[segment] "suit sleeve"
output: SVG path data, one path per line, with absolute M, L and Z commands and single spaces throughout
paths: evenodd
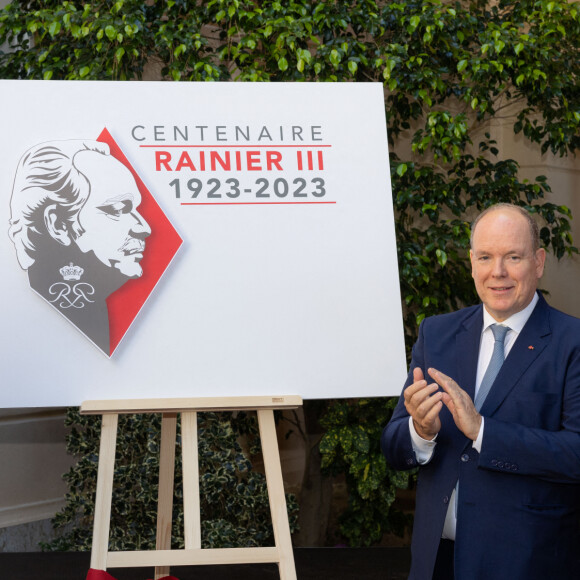
M 384 455 L 391 466 L 398 470 L 407 470 L 419 466 L 413 447 L 409 429 L 409 415 L 404 405 L 404 398 L 401 394 L 397 405 L 389 422 L 383 431 L 381 439 L 381 447 Z M 424 371 L 424 350 L 423 321 L 419 329 L 419 337 L 412 350 L 412 359 L 408 376 L 402 391 L 413 383 L 413 369 L 419 367 Z

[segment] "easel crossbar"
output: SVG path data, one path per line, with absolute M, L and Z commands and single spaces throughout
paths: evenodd
M 113 414 L 148 413 L 154 412 L 161 413 L 177 413 L 191 411 L 235 411 L 269 409 L 273 410 L 294 409 L 302 406 L 302 397 L 295 395 L 287 395 L 283 396 L 245 396 L 221 398 L 217 397 L 191 398 L 128 399 L 122 400 L 98 400 L 84 401 L 80 410 L 82 414 Z
M 279 563 L 280 555 L 276 547 L 256 548 L 229 548 L 143 551 L 125 552 L 108 552 L 107 565 L 112 568 L 136 567 L 181 566 L 227 564 L 265 563 Z

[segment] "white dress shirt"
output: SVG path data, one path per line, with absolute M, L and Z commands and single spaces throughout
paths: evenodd
M 493 352 L 494 344 L 494 337 L 490 325 L 498 323 L 484 307 L 483 312 L 483 326 L 480 343 L 475 387 L 474 400 L 478 391 Z M 510 328 L 506 335 L 504 346 L 504 357 L 507 357 L 512 347 L 535 307 L 539 299 L 535 292 L 533 299 L 527 307 L 500 323 Z M 425 440 L 417 434 L 411 417 L 409 417 L 409 426 L 412 443 L 418 463 L 423 465 L 429 462 L 436 446 L 436 437 L 432 440 Z M 442 538 L 455 540 L 456 524 L 456 501 L 457 485 L 452 493 L 443 529 Z M 484 428 L 484 417 L 482 421 L 478 437 L 473 443 L 473 447 L 479 454 L 481 450 Z

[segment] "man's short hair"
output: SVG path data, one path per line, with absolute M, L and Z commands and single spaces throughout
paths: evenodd
M 74 160 L 77 153 L 84 151 L 92 151 L 109 156 L 109 145 L 95 141 L 71 140 L 41 143 L 31 148 L 22 156 L 17 169 L 11 199 L 11 214 L 9 235 L 16 248 L 17 258 L 22 268 L 26 270 L 35 263 L 35 255 L 39 247 L 48 242 L 46 238 L 50 236 L 45 225 L 45 209 L 52 205 L 56 205 L 60 220 L 68 225 L 75 238 L 84 233 L 78 219 L 78 215 L 90 194 L 90 182 L 77 168 Z
M 495 211 L 509 209 L 514 210 L 521 214 L 526 220 L 528 224 L 532 243 L 532 247 L 534 254 L 540 247 L 540 237 L 538 225 L 529 212 L 524 208 L 515 204 L 505 203 L 497 203 L 487 208 L 476 217 L 471 226 L 470 244 L 473 249 L 473 238 L 476 227 L 480 220 L 486 215 Z

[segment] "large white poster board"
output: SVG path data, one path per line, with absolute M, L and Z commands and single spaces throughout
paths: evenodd
M 76 405 L 87 399 L 297 394 L 307 398 L 399 395 L 406 371 L 382 86 L 378 84 L 282 84 L 0 81 L 1 151 L 0 204 L 0 266 L 2 274 L 0 344 L 2 351 L 0 407 Z

